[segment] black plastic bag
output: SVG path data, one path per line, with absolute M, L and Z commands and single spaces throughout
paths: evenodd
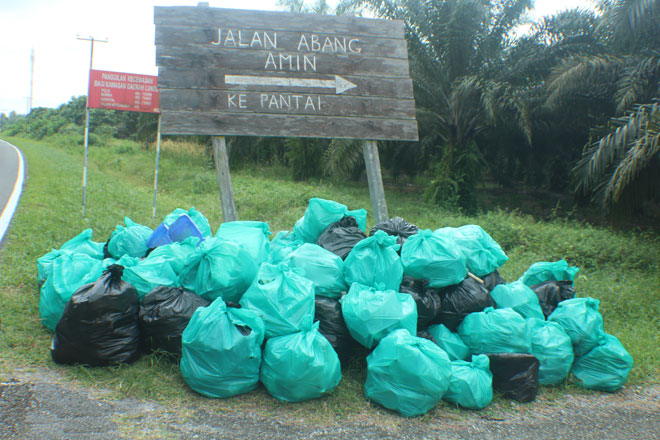
M 506 282 L 501 276 L 497 270 L 480 278 L 484 281 L 484 286 L 490 293 L 497 285 L 506 284 Z
M 197 308 L 209 306 L 210 302 L 204 298 L 191 292 L 178 287 L 158 286 L 146 295 L 140 305 L 139 314 L 140 334 L 142 346 L 147 351 L 160 349 L 176 355 L 181 354 L 181 336 L 193 314 Z
M 319 331 L 330 343 L 339 357 L 342 364 L 354 355 L 359 345 L 351 336 L 343 318 L 341 306 L 339 300 L 319 295 L 315 295 L 315 312 L 314 321 L 319 321 Z
M 370 236 L 374 235 L 376 231 L 381 230 L 387 233 L 388 235 L 397 236 L 397 243 L 402 246 L 406 239 L 412 235 L 417 234 L 419 230 L 417 226 L 406 221 L 400 217 L 395 217 L 375 225 L 374 225 L 370 231 Z
M 78 363 L 93 366 L 100 366 L 132 362 L 139 356 L 139 332 L 138 317 L 139 299 L 137 291 L 133 286 L 121 279 L 124 267 L 120 265 L 110 265 L 95 282 L 83 286 L 76 291 L 66 305 L 62 317 L 56 327 L 56 333 L 51 350 L 52 359 L 57 363 L 66 364 Z
M 539 362 L 537 358 L 531 354 L 513 353 L 500 353 L 496 354 L 487 354 L 490 360 L 490 369 L 493 375 L 493 390 L 503 393 L 504 397 L 513 399 L 520 402 L 530 402 L 535 400 L 539 387 Z
M 546 319 L 557 307 L 560 302 L 569 299 L 575 298 L 576 294 L 573 284 L 573 281 L 569 280 L 563 281 L 549 281 L 532 286 L 531 289 L 535 292 L 538 297 L 541 308 Z
M 441 289 L 442 306 L 437 321 L 443 324 L 454 333 L 467 314 L 483 311 L 486 307 L 495 307 L 495 303 L 490 294 L 482 284 L 469 277 L 459 284 Z
M 441 300 L 440 289 L 428 288 L 428 280 L 421 280 L 408 276 L 404 276 L 398 292 L 410 294 L 413 298 L 417 306 L 418 320 L 417 328 L 425 328 L 434 323 L 435 323 L 441 310 Z
M 354 216 L 346 216 L 338 221 L 333 223 L 324 230 L 315 243 L 323 248 L 332 252 L 344 260 L 348 255 L 355 245 L 366 237 L 365 233 L 359 228 L 357 221 Z

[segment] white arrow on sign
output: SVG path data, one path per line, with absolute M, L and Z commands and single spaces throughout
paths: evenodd
M 287 78 L 263 76 L 225 75 L 225 83 L 239 85 L 263 85 L 274 86 L 297 87 L 326 88 L 335 88 L 335 93 L 340 94 L 357 86 L 355 84 L 335 74 L 335 79 L 326 80 L 298 78 Z

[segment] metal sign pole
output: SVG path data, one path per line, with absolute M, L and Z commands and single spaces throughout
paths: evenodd
M 84 136 L 84 163 L 82 183 L 83 188 L 82 195 L 82 216 L 84 217 L 86 213 L 87 172 L 88 158 L 89 121 L 90 117 L 89 104 L 89 83 L 88 85 L 88 92 L 86 102 L 86 118 Z M 98 40 L 93 37 L 85 38 L 77 37 L 78 40 L 91 41 L 90 58 L 90 76 L 92 70 L 93 62 L 94 42 L 107 42 L 107 40 Z
M 157 139 L 157 144 L 156 159 L 154 179 L 154 192 L 153 197 L 152 218 L 155 219 L 156 215 L 156 206 L 157 194 L 158 182 L 159 164 L 161 145 L 161 116 L 160 113 L 158 118 Z
M 388 215 L 381 172 L 378 150 L 376 141 L 370 140 L 366 140 L 363 144 L 363 153 L 367 174 L 370 197 L 372 203 L 372 207 L 376 224 L 388 220 Z
M 218 184 L 220 192 L 221 203 L 223 214 L 224 222 L 236 221 L 237 217 L 229 168 L 229 164 L 225 140 L 224 136 L 213 136 L 214 158 Z

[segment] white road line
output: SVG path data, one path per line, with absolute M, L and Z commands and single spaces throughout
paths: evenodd
M 22 191 L 24 179 L 24 168 L 23 157 L 19 149 L 12 144 L 6 143 L 9 145 L 15 150 L 18 156 L 18 166 L 17 177 L 11 194 L 7 203 L 0 216 L 0 242 L 2 242 L 4 235 L 8 229 L 9 225 L 17 206 Z

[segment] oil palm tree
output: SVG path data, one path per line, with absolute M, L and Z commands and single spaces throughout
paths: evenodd
M 436 158 L 433 179 L 426 194 L 436 202 L 453 198 L 466 208 L 473 204 L 474 186 L 484 167 L 477 138 L 485 129 L 505 120 L 513 120 L 527 142 L 531 142 L 529 116 L 523 97 L 509 81 L 509 75 L 501 68 L 506 51 L 513 41 L 513 29 L 524 19 L 524 14 L 531 6 L 532 0 L 410 0 L 403 2 L 387 0 L 357 0 L 383 18 L 404 20 L 409 50 L 411 72 L 414 83 L 421 139 L 419 145 L 427 157 L 429 149 Z
M 658 100 L 660 96 L 660 6 L 660 0 L 603 0 L 600 5 L 602 14 L 596 29 L 603 44 L 603 52 L 567 57 L 554 72 L 549 85 L 548 106 L 559 108 L 576 100 L 599 102 L 608 107 L 611 118 L 605 125 L 592 128 L 589 140 L 583 148 L 582 157 L 574 167 L 575 193 L 600 200 L 605 214 L 630 214 L 640 210 L 644 202 L 658 197 L 660 182 L 660 152 L 658 148 Z

